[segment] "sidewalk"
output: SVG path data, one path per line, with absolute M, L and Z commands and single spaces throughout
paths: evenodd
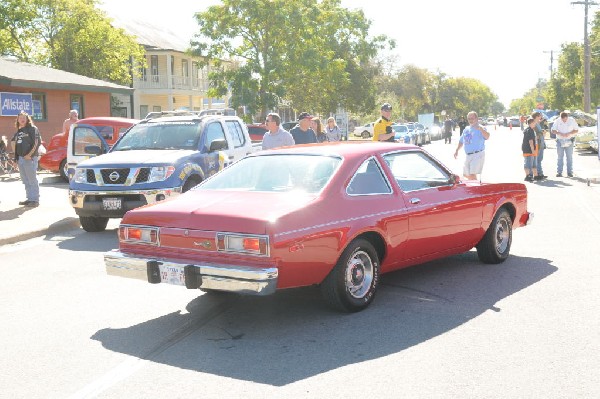
M 25 194 L 24 187 L 17 174 L 9 175 L 0 175 L 0 246 L 14 243 L 32 238 L 56 233 L 80 226 L 78 218 L 68 201 L 68 184 L 57 175 L 46 173 L 38 173 L 38 178 L 40 182 L 40 205 L 35 208 L 21 206 L 17 202 L 25 200 Z

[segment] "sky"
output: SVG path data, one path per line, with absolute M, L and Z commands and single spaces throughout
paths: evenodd
M 554 59 L 553 65 L 556 70 L 561 45 L 572 42 L 583 43 L 584 31 L 584 5 L 571 5 L 572 0 L 353 0 L 341 0 L 341 5 L 349 9 L 362 9 L 367 19 L 371 20 L 371 35 L 384 34 L 396 40 L 396 47 L 390 55 L 397 59 L 400 68 L 409 63 L 435 73 L 439 71 L 451 77 L 476 78 L 489 87 L 508 108 L 512 99 L 520 98 L 537 83 L 539 78 L 550 78 L 551 52 Z M 190 38 L 198 30 L 193 14 L 211 5 L 221 3 L 217 0 L 146 0 L 142 3 L 122 0 L 102 0 L 102 8 L 110 15 L 133 16 L 137 19 L 146 18 L 156 24 L 165 24 L 170 30 Z M 591 7 L 589 17 L 591 22 L 594 11 L 600 11 L 600 7 Z

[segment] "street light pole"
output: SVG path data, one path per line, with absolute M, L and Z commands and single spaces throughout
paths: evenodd
M 584 112 L 589 113 L 591 108 L 590 83 L 590 59 L 591 59 L 589 42 L 588 37 L 588 13 L 589 7 L 594 5 L 598 5 L 598 3 L 590 0 L 580 1 L 573 2 L 570 4 L 577 5 L 585 5 L 584 12 L 584 81 Z

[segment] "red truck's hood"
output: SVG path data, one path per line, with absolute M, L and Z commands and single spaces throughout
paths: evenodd
M 122 224 L 135 224 L 203 230 L 224 231 L 258 234 L 266 234 L 270 224 L 274 224 L 283 216 L 304 208 L 315 199 L 315 195 L 300 193 L 233 192 L 213 190 L 192 190 L 174 199 L 129 211 L 123 218 Z

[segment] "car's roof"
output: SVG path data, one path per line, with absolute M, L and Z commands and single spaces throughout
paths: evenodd
M 297 145 L 288 147 L 284 147 L 263 151 L 253 154 L 257 156 L 277 154 L 293 154 L 322 155 L 348 157 L 370 155 L 377 153 L 384 153 L 401 150 L 422 150 L 417 146 L 408 144 L 392 142 L 354 141 L 348 142 L 332 142 L 326 143 Z
M 106 123 L 115 122 L 119 123 L 128 124 L 135 124 L 140 122 L 140 120 L 121 117 L 89 117 L 87 118 L 80 119 L 75 123 L 81 124 L 85 124 Z

